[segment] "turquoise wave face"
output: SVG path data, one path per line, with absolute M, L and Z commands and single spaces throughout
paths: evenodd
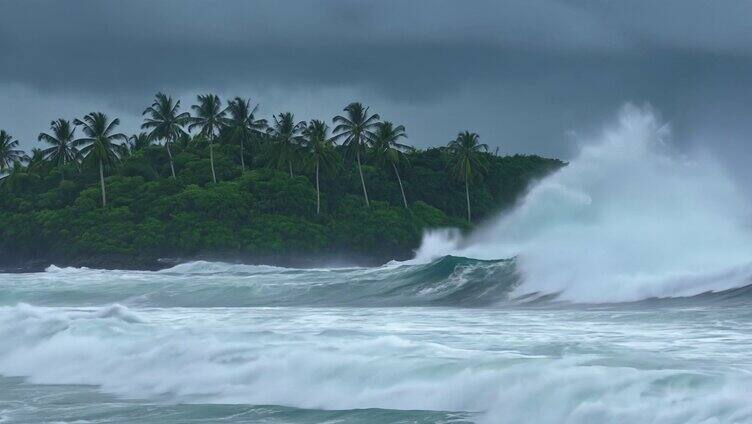
M 97 305 L 113 303 L 156 307 L 331 306 L 485 306 L 507 301 L 510 293 L 518 281 L 513 260 L 487 261 L 447 256 L 426 264 L 395 263 L 375 268 L 341 268 L 299 269 L 206 262 L 191 262 L 158 272 L 106 270 L 50 267 L 45 273 L 29 274 L 0 274 L 0 304 L 24 302 L 42 305 Z
M 394 263 L 374 268 L 336 268 L 300 269 L 207 262 L 190 262 L 160 271 L 132 271 L 50 267 L 47 272 L 28 274 L 0 274 L 0 305 L 14 305 L 20 302 L 48 306 L 95 306 L 115 303 L 143 307 L 239 307 L 262 306 L 341 306 L 374 307 L 424 306 L 475 307 L 497 306 L 508 307 L 522 304 L 544 306 L 557 299 L 557 293 L 542 293 L 526 291 L 514 259 L 498 260 L 481 260 L 452 256 L 445 256 L 425 264 Z M 701 304 L 710 303 L 733 304 L 748 302 L 752 294 L 752 285 L 739 288 L 679 298 L 647 298 L 637 303 Z

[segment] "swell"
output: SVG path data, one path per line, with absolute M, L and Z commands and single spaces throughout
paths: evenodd
M 75 305 L 88 306 L 116 303 L 134 306 L 171 307 L 320 306 L 486 306 L 508 301 L 509 295 L 518 283 L 514 260 L 488 261 L 446 256 L 425 264 L 392 263 L 378 268 L 340 268 L 298 269 L 198 261 L 183 264 L 157 272 L 139 271 L 116 271 L 81 268 L 48 268 L 47 272 L 34 274 L 0 274 L 0 304 L 15 304 L 19 302 L 55 306 Z
M 0 274 L 0 304 L 13 305 L 21 302 L 49 306 L 93 306 L 117 303 L 130 306 L 155 307 L 241 307 L 272 306 L 347 306 L 370 307 L 424 306 L 482 307 L 542 307 L 578 303 L 559 298 L 558 293 L 544 293 L 528 290 L 519 275 L 516 259 L 498 260 L 481 260 L 452 256 L 445 256 L 424 264 L 392 263 L 376 268 L 338 268 L 298 269 L 199 261 L 182 264 L 160 271 L 121 271 L 49 267 L 46 273 L 23 274 Z M 740 273 L 734 288 L 721 290 L 701 290 L 690 295 L 680 291 L 668 296 L 645 296 L 637 301 L 616 303 L 624 305 L 737 305 L 752 302 L 752 281 L 747 273 Z

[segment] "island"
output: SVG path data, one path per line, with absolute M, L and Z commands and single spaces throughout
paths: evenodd
M 201 259 L 292 266 L 311 266 L 324 263 L 372 265 L 408 258 L 419 244 L 426 229 L 449 227 L 465 230 L 513 204 L 532 182 L 566 165 L 563 161 L 531 155 L 502 155 L 490 151 L 477 134 L 465 130 L 422 150 L 409 145 L 406 128 L 385 120 L 358 101 L 347 105 L 341 114 L 329 120 L 297 121 L 292 113 L 279 113 L 269 120 L 257 118 L 257 106 L 239 97 L 224 102 L 214 94 L 199 95 L 187 112 L 181 109 L 180 101 L 159 92 L 144 113 L 143 132 L 129 136 L 119 131 L 119 120 L 97 111 L 73 120 L 61 118 L 51 122 L 49 130 L 39 133 L 38 146 L 28 153 L 18 149 L 19 143 L 6 129 L 0 132 L 0 267 L 6 271 L 40 269 L 49 265 L 128 269 L 154 269 L 170 266 L 178 261 Z

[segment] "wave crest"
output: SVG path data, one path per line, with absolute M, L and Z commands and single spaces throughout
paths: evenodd
M 513 260 L 490 261 L 448 256 L 425 263 L 393 263 L 377 268 L 343 268 L 297 269 L 200 261 L 186 263 L 160 271 L 126 271 L 77 268 L 52 268 L 43 274 L 28 274 L 0 275 L 0 288 L 4 293 L 4 304 L 23 302 L 45 305 L 98 305 L 116 303 L 139 306 L 174 307 L 299 306 L 484 306 L 506 302 L 519 280 Z
M 564 168 L 536 184 L 514 209 L 501 215 L 465 239 L 441 232 L 427 235 L 417 257 L 422 258 L 448 254 L 485 259 L 516 257 L 522 282 L 514 294 L 539 293 L 558 294 L 560 299 L 576 302 L 624 302 L 656 297 L 690 296 L 709 291 L 723 291 L 752 283 L 752 208 L 735 184 L 713 158 L 700 154 L 689 156 L 673 152 L 668 142 L 670 131 L 649 108 L 625 106 L 616 124 L 594 140 L 584 142 L 579 155 Z

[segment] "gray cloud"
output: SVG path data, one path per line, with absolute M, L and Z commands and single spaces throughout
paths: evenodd
M 121 116 L 128 131 L 136 130 L 140 112 L 157 90 L 168 91 L 190 103 L 197 92 L 212 91 L 225 95 L 251 96 L 261 102 L 266 114 L 292 109 L 300 119 L 331 116 L 353 98 L 365 101 L 387 117 L 406 124 L 413 142 L 422 146 L 444 143 L 461 129 L 470 128 L 503 151 L 566 156 L 572 151 L 571 131 L 586 131 L 613 114 L 624 101 L 651 102 L 675 127 L 679 144 L 710 143 L 733 163 L 752 160 L 752 148 L 746 140 L 752 129 L 752 24 L 752 3 L 744 0 L 713 2 L 702 0 L 637 1 L 623 2 L 534 0 L 515 1 L 294 1 L 120 1 L 74 0 L 70 1 L 4 0 L 0 3 L 0 93 L 0 125 L 18 135 L 27 147 L 53 117 L 79 115 L 96 108 Z

